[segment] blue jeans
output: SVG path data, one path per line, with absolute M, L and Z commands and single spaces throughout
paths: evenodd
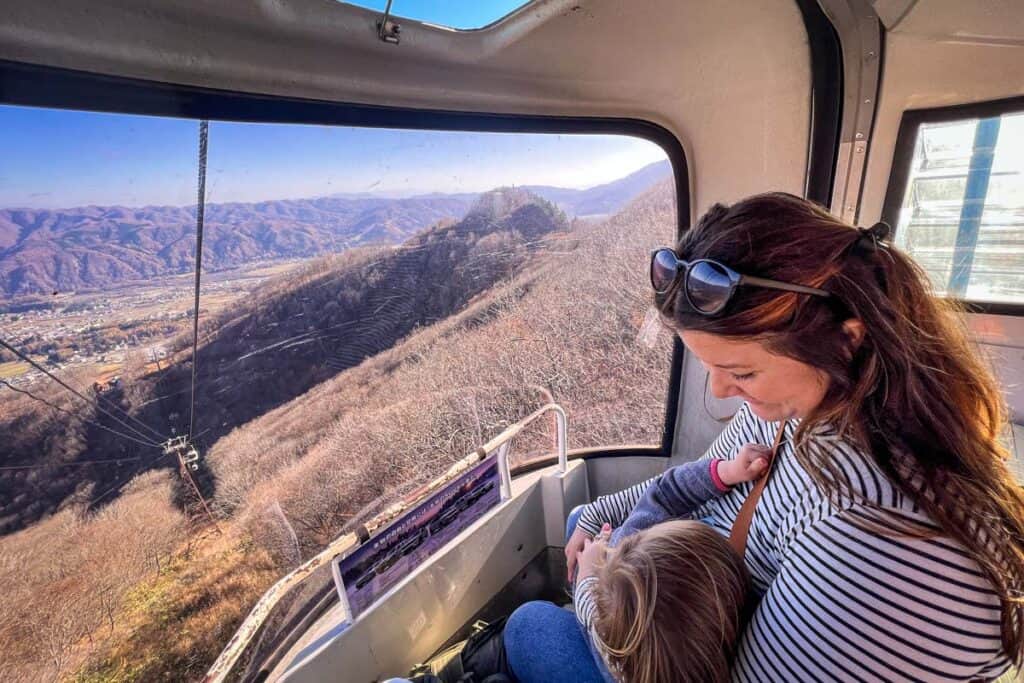
M 503 632 L 504 643 L 510 667 L 520 683 L 548 683 L 552 681 L 574 681 L 580 683 L 614 683 L 614 679 L 607 670 L 591 643 L 589 637 L 577 620 L 574 613 L 547 601 L 531 601 L 520 606 L 509 617 Z M 583 509 L 580 505 L 569 514 L 566 527 L 566 540 L 571 537 Z

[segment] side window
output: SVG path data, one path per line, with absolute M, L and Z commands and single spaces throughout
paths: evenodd
M 938 294 L 975 302 L 1024 303 L 1024 112 L 1018 111 L 966 119 L 933 120 L 921 123 L 917 128 L 902 203 L 895 232 L 895 243 L 913 255 L 929 274 Z M 905 129 L 900 135 L 915 134 Z
M 0 139 L 7 163 L 0 173 L 0 541 L 0 577 L 8 598 L 0 604 L 1 680 L 199 679 L 265 589 L 367 515 L 400 500 L 551 399 L 568 411 L 570 448 L 661 443 L 673 341 L 644 323 L 651 303 L 646 264 L 651 248 L 672 242 L 678 229 L 672 168 L 660 146 L 628 135 L 446 132 L 210 121 L 203 213 L 196 210 L 200 124 L 194 120 L 0 106 Z M 512 445 L 514 462 L 552 454 L 552 433 L 544 420 Z M 198 337 L 193 341 L 194 277 L 201 214 L 203 238 Z M 313 592 L 326 572 L 299 588 Z

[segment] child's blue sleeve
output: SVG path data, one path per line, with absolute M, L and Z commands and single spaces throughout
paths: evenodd
M 719 489 L 711 475 L 712 460 L 699 460 L 671 468 L 653 480 L 623 524 L 612 532 L 611 545 L 615 545 L 623 538 L 659 523 L 679 518 L 686 518 L 707 501 L 723 495 L 727 492 Z

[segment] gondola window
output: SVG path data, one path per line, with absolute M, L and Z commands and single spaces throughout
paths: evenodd
M 923 124 L 919 127 L 905 194 L 895 233 L 896 244 L 910 252 L 928 273 L 937 292 L 946 296 L 980 302 L 1024 303 L 1024 154 L 1024 112 L 977 119 Z
M 569 413 L 569 447 L 661 444 L 673 344 L 670 333 L 641 332 L 651 303 L 645 265 L 651 248 L 672 241 L 677 229 L 675 186 L 665 153 L 653 143 L 627 136 L 433 132 L 224 122 L 1 107 L 0 132 L 6 155 L 0 186 L 0 464 L 0 573 L 9 589 L 0 614 L 5 678 L 200 678 L 240 619 L 270 584 L 343 532 L 355 517 L 405 496 L 517 420 L 553 400 Z M 553 453 L 551 429 L 544 427 L 515 441 L 512 458 L 519 462 Z M 203 269 L 194 276 L 200 234 Z

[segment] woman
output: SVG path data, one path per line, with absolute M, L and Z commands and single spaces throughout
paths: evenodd
M 673 250 L 658 251 L 651 260 L 656 306 L 709 374 L 711 390 L 717 397 L 742 397 L 746 402 L 704 457 L 730 458 L 747 442 L 770 444 L 782 420 L 787 422 L 771 478 L 756 508 L 744 559 L 760 598 L 740 645 L 731 676 L 738 681 L 873 680 L 967 681 L 996 678 L 1024 653 L 1024 496 L 1008 471 L 999 437 L 1007 422 L 1004 403 L 989 369 L 979 360 L 955 311 L 931 294 L 927 278 L 908 256 L 881 242 L 886 226 L 855 230 L 809 202 L 785 193 L 751 197 L 730 207 L 715 205 Z M 559 680 L 607 680 L 574 616 L 547 603 L 527 603 L 511 615 L 504 634 L 510 665 L 522 683 Z M 569 562 L 605 521 L 618 526 L 654 479 L 586 506 L 565 548 Z M 694 513 L 727 535 L 752 484 L 743 484 Z

